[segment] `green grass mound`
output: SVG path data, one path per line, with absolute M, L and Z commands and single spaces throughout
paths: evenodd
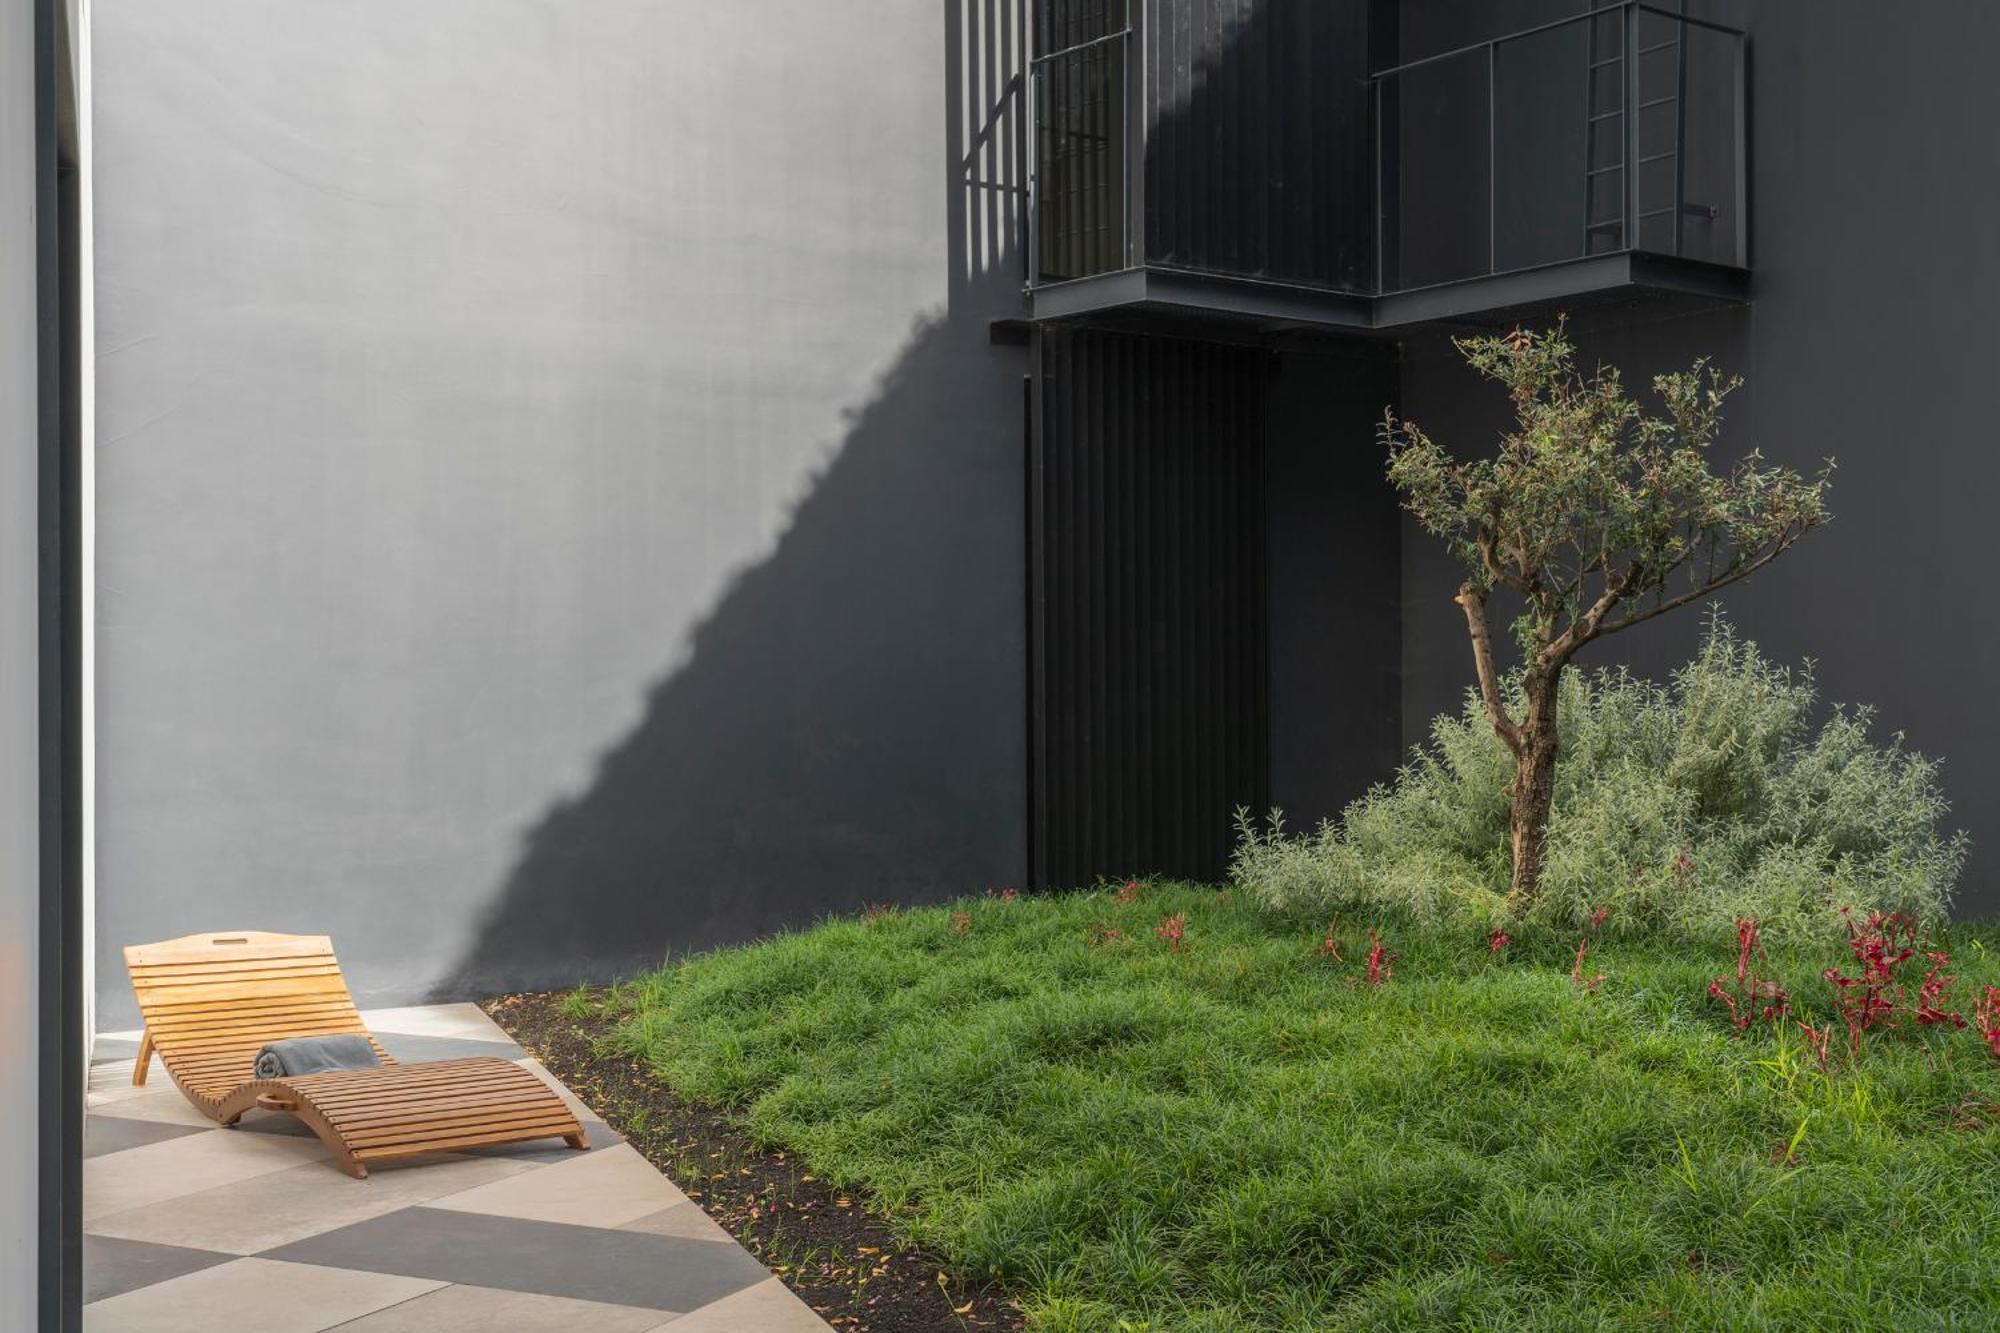
M 865 1188 L 902 1229 L 961 1270 L 1017 1284 L 1036 1330 L 1182 1330 L 2000 1327 L 2000 1068 L 1974 1031 L 1941 1027 L 1871 1036 L 1859 1064 L 1822 1075 L 1794 1028 L 1733 1033 L 1707 982 L 1733 970 L 1734 953 L 1614 932 L 1591 946 L 1586 973 L 1606 975 L 1593 993 L 1572 982 L 1576 936 L 1526 930 L 1497 958 L 1479 933 L 1386 926 L 1381 943 L 1400 955 L 1383 985 L 1365 983 L 1366 933 L 1346 927 L 1339 962 L 1315 949 L 1324 932 L 1193 886 L 1154 886 L 1121 903 L 1112 892 L 976 902 L 841 922 L 680 963 L 617 988 L 621 1043 L 688 1095 L 745 1108 L 753 1128 L 839 1187 Z M 1969 1014 L 1977 986 L 2000 980 L 2000 932 L 1959 926 L 1940 937 L 1959 979 L 1948 998 Z M 1839 1025 L 1820 972 L 1846 952 L 1810 942 L 1770 958 L 1814 1022 Z M 1186 950 L 1177 954 L 1155 931 L 1166 915 L 1183 918 Z

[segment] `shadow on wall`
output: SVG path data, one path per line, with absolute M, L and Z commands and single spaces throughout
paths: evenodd
M 852 413 L 842 442 L 768 558 L 740 576 L 692 638 L 685 664 L 650 689 L 641 723 L 603 757 L 587 791 L 550 809 L 525 835 L 523 849 L 466 952 L 431 993 L 434 1000 L 566 984 L 656 965 L 664 955 L 739 941 L 876 901 L 922 902 L 1021 881 L 1025 871 L 1025 615 L 1023 354 L 990 343 L 989 320 L 1020 312 L 1024 27 L 1017 0 L 947 0 L 945 68 L 950 285 L 946 311 L 922 323 L 870 402 Z

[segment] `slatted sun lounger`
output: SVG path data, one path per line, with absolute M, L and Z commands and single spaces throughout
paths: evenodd
M 150 1056 L 157 1054 L 179 1090 L 203 1113 L 228 1127 L 253 1108 L 292 1113 L 323 1141 L 346 1173 L 364 1179 L 370 1162 L 425 1153 L 449 1152 L 545 1137 L 561 1137 L 574 1149 L 588 1147 L 583 1127 L 553 1090 L 525 1066 L 491 1056 L 398 1064 L 365 1027 L 347 989 L 328 937 L 241 932 L 197 935 L 124 949 L 144 1024 L 133 1084 L 144 1084 Z M 272 1040 L 351 1032 L 366 1037 L 383 1062 L 382 1067 L 270 1079 L 255 1079 L 252 1067 L 261 1048 Z

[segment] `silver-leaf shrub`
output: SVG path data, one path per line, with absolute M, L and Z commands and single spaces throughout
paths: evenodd
M 1839 929 L 1839 909 L 1903 911 L 1931 923 L 1944 917 L 1968 846 L 1964 833 L 1940 831 L 1948 810 L 1935 761 L 1905 748 L 1900 733 L 1881 744 L 1870 738 L 1871 708 L 1833 709 L 1815 728 L 1816 694 L 1810 664 L 1796 671 L 1769 663 L 1718 614 L 1711 617 L 1698 655 L 1661 687 L 1620 669 L 1570 673 L 1561 695 L 1562 747 L 1542 887 L 1528 920 L 1577 926 L 1602 907 L 1618 925 L 1704 932 L 1754 915 L 1771 936 Z M 1390 909 L 1430 922 L 1505 922 L 1510 863 L 1507 839 L 1512 756 L 1495 736 L 1476 697 L 1469 693 L 1462 713 L 1440 717 L 1393 782 L 1374 788 L 1333 821 L 1299 837 L 1288 832 L 1277 810 L 1260 824 L 1241 810 L 1233 878 L 1270 907 Z

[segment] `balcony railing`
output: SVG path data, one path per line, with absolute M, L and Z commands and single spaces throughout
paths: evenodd
M 1356 249 L 1373 251 L 1353 280 L 1324 290 L 1364 310 L 1371 299 L 1615 255 L 1670 256 L 1736 271 L 1747 267 L 1745 38 L 1740 31 L 1639 0 L 1594 0 L 1588 12 L 1380 70 L 1354 89 L 1366 102 L 1372 141 L 1320 144 L 1322 151 L 1371 161 L 1369 208 L 1356 210 Z M 1137 0 L 1036 0 L 1030 88 L 1034 122 L 1028 281 L 1046 289 L 1107 274 L 1148 275 L 1148 219 L 1142 215 L 1148 148 Z M 1282 291 L 1309 297 L 1316 284 L 1260 272 L 1215 272 L 1216 279 L 1250 278 L 1264 295 Z M 1269 210 L 1290 206 L 1274 176 Z
M 1744 39 L 1736 30 L 1634 0 L 1603 4 L 1589 12 L 1383 70 L 1371 79 L 1375 134 L 1377 291 L 1397 292 L 1617 252 L 1661 254 L 1739 268 L 1746 266 Z
M 1116 271 L 1134 263 L 1128 107 L 1132 33 L 1127 0 L 1036 0 L 1036 52 L 1031 61 L 1031 88 L 1035 117 L 1033 188 L 1034 220 L 1030 236 L 1029 274 L 1034 282 L 1052 282 Z

